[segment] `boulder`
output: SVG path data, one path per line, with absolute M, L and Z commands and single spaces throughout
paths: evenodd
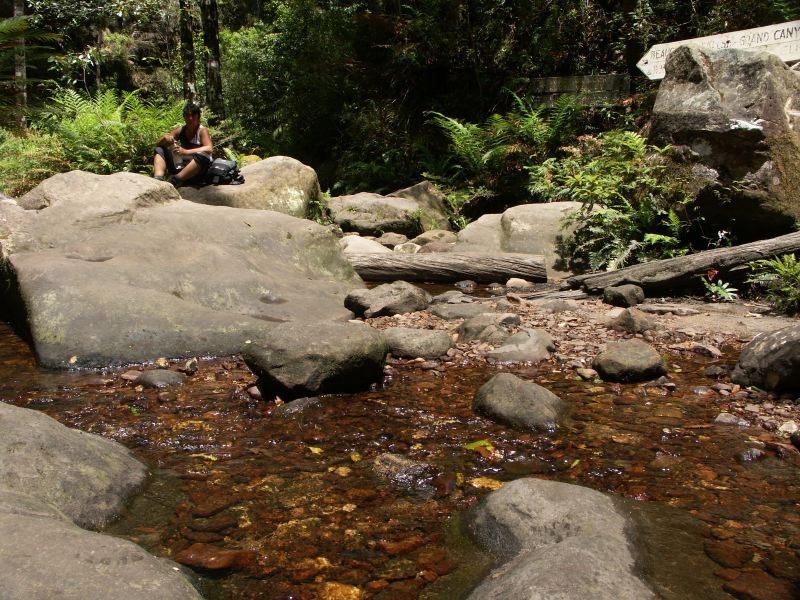
M 501 215 L 485 215 L 465 227 L 458 235 L 459 240 L 453 251 L 460 252 L 470 251 L 477 252 L 493 251 L 535 254 L 544 256 L 548 277 L 558 277 L 568 271 L 563 250 L 564 239 L 572 229 L 563 223 L 564 217 L 581 206 L 580 202 L 552 202 L 546 203 L 521 205 L 509 208 Z
M 437 468 L 433 465 L 413 460 L 402 455 L 390 453 L 383 453 L 375 458 L 373 465 L 374 472 L 378 478 L 396 488 L 409 492 L 414 492 L 424 497 L 431 497 L 435 492 L 435 488 L 432 482 L 437 473 Z
M 472 406 L 474 411 L 496 421 L 515 428 L 543 431 L 554 431 L 559 421 L 566 411 L 566 405 L 563 400 L 547 389 L 533 382 L 523 380 L 511 373 L 501 373 L 494 376 L 480 388 L 474 398 Z
M 635 308 L 626 308 L 620 312 L 620 314 L 611 320 L 611 324 L 612 328 L 630 333 L 643 333 L 646 331 L 656 329 L 656 324 L 652 318 L 642 311 Z
M 363 235 L 370 235 L 379 236 L 386 232 L 393 232 L 403 234 L 412 238 L 422 231 L 417 203 L 412 200 L 397 197 L 385 196 L 373 193 L 364 192 L 356 194 L 331 198 L 328 205 L 333 221 L 345 231 L 353 231 Z
M 387 232 L 380 236 L 376 241 L 386 247 L 392 249 L 396 246 L 403 244 L 409 241 L 407 236 L 397 233 L 391 232 Z
M 732 381 L 745 387 L 754 386 L 777 392 L 800 392 L 800 325 L 792 325 L 776 331 L 761 333 L 754 337 L 742 350 L 731 377 Z
M 644 302 L 645 298 L 644 290 L 640 286 L 633 284 L 622 284 L 624 285 L 606 287 L 603 291 L 603 301 L 608 304 L 620 307 L 630 307 L 635 306 Z
M 390 351 L 396 357 L 422 358 L 431 359 L 437 358 L 445 354 L 452 346 L 452 341 L 447 331 L 419 329 L 402 327 L 395 327 L 382 330 Z
M 505 340 L 501 346 L 486 353 L 486 357 L 503 362 L 527 362 L 536 363 L 550 358 L 551 352 L 555 351 L 555 346 L 552 338 L 546 331 L 539 329 L 523 329 Z
M 132 173 L 101 175 L 75 171 L 51 177 L 20 200 L 23 206 L 40 206 L 41 210 L 24 210 L 10 203 L 0 203 L 0 220 L 14 224 L 0 241 L 7 263 L 1 274 L 8 280 L 0 290 L 4 303 L 19 307 L 16 316 L 21 327 L 28 327 L 38 359 L 47 367 L 96 367 L 152 360 L 156 358 L 235 354 L 246 340 L 261 337 L 268 323 L 295 319 L 346 320 L 352 315 L 341 305 L 348 290 L 363 284 L 344 257 L 332 232 L 313 222 L 270 211 L 206 206 L 180 199 L 172 185 Z
M 259 387 L 265 395 L 278 395 L 285 399 L 329 393 L 345 393 L 362 391 L 381 379 L 388 347 L 382 334 L 366 325 L 358 323 L 303 322 L 290 322 L 273 325 L 263 338 L 246 345 L 242 355 L 248 366 L 259 379 Z
M 315 170 L 292 158 L 284 156 L 274 156 L 242 167 L 241 172 L 245 179 L 245 183 L 240 185 L 212 185 L 196 188 L 187 186 L 179 189 L 179 193 L 183 198 L 198 203 L 219 206 L 276 211 L 299 218 L 304 218 L 309 215 L 311 205 L 320 206 L 323 199 Z
M 424 254 L 429 253 L 444 253 L 453 251 L 454 243 L 440 242 L 430 242 L 420 247 L 419 252 Z
M 739 242 L 765 239 L 793 231 L 800 217 L 800 117 L 796 106 L 800 97 L 800 73 L 792 70 L 778 57 L 768 52 L 736 49 L 708 50 L 689 45 L 675 49 L 666 60 L 666 77 L 660 84 L 649 127 L 649 142 L 660 146 L 669 144 L 675 147 L 668 168 L 691 177 L 706 231 L 733 231 Z
M 426 231 L 409 241 L 422 246 L 433 243 L 452 244 L 457 242 L 458 238 L 457 234 L 448 230 L 435 229 L 435 230 Z
M 54 506 L 34 497 L 0 487 L 0 559 L 4 573 L 0 583 L 0 598 L 13 598 L 80 600 L 99 598 L 114 600 L 202 600 L 201 596 L 172 562 L 154 557 L 132 542 L 83 530 L 74 524 Z
M 611 342 L 606 345 L 606 349 L 602 351 L 594 358 L 592 366 L 600 375 L 603 380 L 619 382 L 638 382 L 650 380 L 666 374 L 666 367 L 663 360 L 655 348 L 640 339 L 630 339 L 617 342 Z
M 358 235 L 348 235 L 342 237 L 339 241 L 340 246 L 345 254 L 385 253 L 393 252 L 386 246 L 371 238 L 365 238 Z
M 518 326 L 522 323 L 519 315 L 512 313 L 483 312 L 483 313 L 465 320 L 458 328 L 459 341 L 464 342 L 480 339 L 484 330 L 489 327 L 511 327 Z
M 151 369 L 143 372 L 132 382 L 136 385 L 141 385 L 145 387 L 152 388 L 161 389 L 173 386 L 184 385 L 186 378 L 183 374 L 167 369 Z
M 42 413 L 0 402 L 0 487 L 10 491 L 28 494 L 60 511 L 80 527 L 101 528 L 116 518 L 131 495 L 142 487 L 147 476 L 147 469 L 122 445 L 99 436 L 68 428 Z
M 587 488 L 559 482 L 529 478 L 513 481 L 487 496 L 483 503 L 470 515 L 468 527 L 480 544 L 487 548 L 504 563 L 486 577 L 470 595 L 469 600 L 500 598 L 507 600 L 573 599 L 614 600 L 642 600 L 654 598 L 654 594 L 640 578 L 629 535 L 630 523 L 607 495 Z
M 422 247 L 412 242 L 406 242 L 393 247 L 393 252 L 407 254 L 415 254 L 419 252 Z
M 434 230 L 449 230 L 450 226 L 447 216 L 447 203 L 445 195 L 441 192 L 429 181 L 423 181 L 412 186 L 393 192 L 389 196 L 413 200 L 419 208 L 421 224 L 425 231 Z
M 431 295 L 424 290 L 404 281 L 396 281 L 388 284 L 382 284 L 370 289 L 357 289 L 350 292 L 344 300 L 344 305 L 358 316 L 369 318 L 381 316 L 389 316 L 424 310 L 428 307 L 431 301 Z
M 455 304 L 445 303 L 443 304 L 437 304 L 431 307 L 430 313 L 440 318 L 447 320 L 469 319 L 487 312 L 492 312 L 492 309 L 480 303 L 466 304 Z

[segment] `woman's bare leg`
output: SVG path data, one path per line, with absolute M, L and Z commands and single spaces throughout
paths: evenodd
M 154 158 L 153 167 L 154 177 L 164 177 L 166 173 L 167 167 L 166 162 L 160 154 L 156 153 Z

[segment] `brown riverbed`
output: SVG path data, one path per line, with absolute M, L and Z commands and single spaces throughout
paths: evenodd
M 537 476 L 580 484 L 638 501 L 672 506 L 697 518 L 707 554 L 718 563 L 717 584 L 740 597 L 798 598 L 800 531 L 800 472 L 796 455 L 783 446 L 786 440 L 759 427 L 713 426 L 714 416 L 736 402 L 728 395 L 708 388 L 720 382 L 706 374 L 707 366 L 729 366 L 738 351 L 736 340 L 726 339 L 721 359 L 676 350 L 668 355 L 670 386 L 651 387 L 582 381 L 562 358 L 527 367 L 512 368 L 482 363 L 479 349 L 465 348 L 445 362 L 393 361 L 381 386 L 362 394 L 325 397 L 296 416 L 282 416 L 273 399 L 254 399 L 247 391 L 255 379 L 237 357 L 202 361 L 185 386 L 166 392 L 135 387 L 121 377 L 124 370 L 86 373 L 49 372 L 37 368 L 28 347 L 4 324 L 0 328 L 0 400 L 40 410 L 71 426 L 112 438 L 128 446 L 154 472 L 153 483 L 110 532 L 133 539 L 155 554 L 213 565 L 213 558 L 227 557 L 231 568 L 214 572 L 200 568 L 209 598 L 458 598 L 486 565 L 448 527 L 455 517 L 503 482 L 518 477 Z M 519 433 L 472 414 L 471 402 L 475 392 L 494 372 L 509 370 L 551 388 L 574 406 L 567 423 L 554 434 Z M 372 462 L 382 452 L 393 452 L 436 465 L 431 494 L 416 495 L 383 486 L 373 475 Z M 558 343 L 563 352 L 584 342 L 564 336 Z M 761 452 L 759 460 L 744 460 L 750 447 Z

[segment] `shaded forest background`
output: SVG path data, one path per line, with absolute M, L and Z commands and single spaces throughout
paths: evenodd
M 594 0 L 532 1 L 480 0 L 361 1 L 279 0 L 37 0 L 3 0 L 1 18 L 24 12 L 33 31 L 59 33 L 60 41 L 27 52 L 27 124 L 35 128 L 66 90 L 136 92 L 142 103 L 178 103 L 195 89 L 198 99 L 209 108 L 218 143 L 241 153 L 293 156 L 317 169 L 323 187 L 336 194 L 364 190 L 386 192 L 420 180 L 425 173 L 445 173 L 449 140 L 431 120 L 434 113 L 469 122 L 483 122 L 490 114 L 509 112 L 526 93 L 532 77 L 624 73 L 632 75 L 632 100 L 614 110 L 626 111 L 632 121 L 645 117 L 656 86 L 640 74 L 634 65 L 651 44 L 770 24 L 800 17 L 795 0 L 623 0 L 619 3 Z M 13 47 L 1 40 L 5 104 L 5 128 L 10 132 L 19 118 L 13 107 Z

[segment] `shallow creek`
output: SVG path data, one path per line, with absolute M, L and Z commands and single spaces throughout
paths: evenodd
M 256 599 L 358 598 L 357 587 L 369 598 L 458 598 L 488 565 L 447 525 L 502 481 L 531 475 L 580 484 L 646 503 L 670 505 L 698 518 L 708 554 L 718 562 L 718 587 L 741 576 L 768 573 L 786 585 L 798 578 L 800 471 L 793 457 L 780 458 L 768 444 L 766 458 L 753 462 L 737 462 L 738 452 L 774 439 L 762 430 L 711 425 L 720 410 L 716 393 L 697 393 L 696 386 L 713 384 L 702 373 L 712 359 L 670 359 L 679 369 L 669 373 L 676 389 L 576 381 L 573 373 L 556 372 L 553 364 L 515 368 L 445 364 L 429 370 L 412 361 L 396 362 L 380 389 L 348 396 L 328 396 L 296 415 L 279 415 L 275 403 L 251 398 L 246 391 L 255 381 L 243 363 L 235 358 L 202 361 L 187 385 L 167 392 L 133 387 L 119 376 L 124 370 L 84 373 L 56 372 L 39 369 L 27 345 L 0 323 L 0 400 L 46 412 L 65 424 L 118 440 L 152 468 L 152 483 L 109 532 L 132 539 L 159 556 L 174 556 L 197 542 L 222 549 L 249 550 L 233 569 L 204 573 L 200 583 L 207 598 Z M 553 434 L 519 433 L 472 414 L 471 402 L 476 390 L 498 370 L 508 370 L 550 388 L 573 405 L 568 423 Z M 417 495 L 389 488 L 376 481 L 371 466 L 377 454 L 393 451 L 437 466 L 430 493 Z

